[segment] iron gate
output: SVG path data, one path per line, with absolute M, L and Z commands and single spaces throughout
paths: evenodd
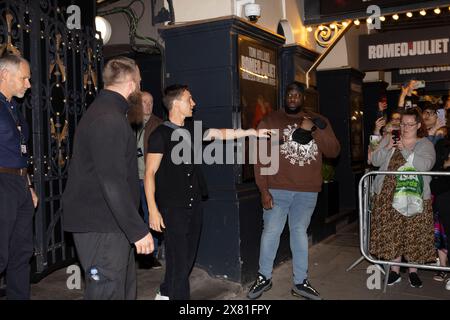
M 68 164 L 72 149 L 72 143 L 75 129 L 82 115 L 96 94 L 103 65 L 101 40 L 96 39 L 94 23 L 82 25 L 80 29 L 68 29 L 66 7 L 77 1 L 51 0 L 0 0 L 0 50 L 20 54 L 30 62 L 31 74 L 31 88 L 19 103 L 31 129 L 30 144 L 30 173 L 40 200 L 34 219 L 34 255 L 32 261 L 32 280 L 37 281 L 50 272 L 74 261 L 75 253 L 70 237 L 62 230 L 61 198 L 67 178 Z

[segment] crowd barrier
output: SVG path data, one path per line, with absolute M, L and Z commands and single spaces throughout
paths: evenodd
M 371 200 L 374 193 L 374 181 L 376 176 L 381 175 L 408 175 L 437 176 L 450 176 L 450 172 L 421 172 L 377 171 L 371 171 L 367 173 L 360 179 L 358 188 L 359 208 L 359 227 L 360 249 L 362 256 L 350 266 L 347 270 L 348 271 L 365 259 L 371 263 L 379 267 L 385 275 L 384 288 L 384 293 L 386 289 L 389 271 L 391 266 L 395 266 L 416 268 L 450 272 L 450 267 L 439 266 L 435 263 L 425 264 L 419 264 L 407 262 L 399 262 L 379 260 L 371 255 L 369 251 L 370 233 L 370 225 L 372 209 L 372 205 Z M 380 265 L 385 267 L 381 269 Z

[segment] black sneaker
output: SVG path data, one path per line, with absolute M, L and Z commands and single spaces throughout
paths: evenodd
M 391 286 L 395 284 L 400 282 L 401 281 L 401 277 L 399 273 L 392 271 L 389 272 L 388 281 L 387 285 Z
M 295 296 L 299 296 L 314 300 L 322 300 L 318 291 L 312 287 L 308 280 L 306 278 L 301 284 L 297 284 L 292 288 L 291 293 Z
M 411 287 L 418 288 L 422 288 L 422 282 L 421 280 L 416 272 L 412 272 L 410 273 L 409 274 L 409 280 Z
M 257 279 L 256 280 L 251 287 L 248 292 L 247 297 L 250 299 L 256 299 L 260 297 L 264 292 L 269 290 L 272 286 L 272 283 L 271 279 L 266 279 L 266 277 L 261 274 L 258 273 Z

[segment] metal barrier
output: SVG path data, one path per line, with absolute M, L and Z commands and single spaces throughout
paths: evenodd
M 372 171 L 367 173 L 360 179 L 358 188 L 359 204 L 359 220 L 360 248 L 362 257 L 349 267 L 347 271 L 351 269 L 364 259 L 364 258 L 375 265 L 384 265 L 385 280 L 384 285 L 384 293 L 386 289 L 389 271 L 391 266 L 396 266 L 413 268 L 446 271 L 450 272 L 450 267 L 443 267 L 430 264 L 418 264 L 406 262 L 399 262 L 379 260 L 371 256 L 369 252 L 370 232 L 370 225 L 372 208 L 371 197 L 374 192 L 372 188 L 375 176 L 380 175 L 411 175 L 434 176 L 450 176 L 450 172 L 416 172 L 382 171 Z

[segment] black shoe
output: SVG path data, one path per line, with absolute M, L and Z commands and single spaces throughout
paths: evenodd
M 389 274 L 388 279 L 388 283 L 386 283 L 390 286 L 394 285 L 395 283 L 399 283 L 401 281 L 401 277 L 399 273 L 392 271 L 390 271 Z
M 151 263 L 151 269 L 158 270 L 156 269 L 161 269 L 162 267 L 162 265 L 156 257 L 152 256 Z
M 418 288 L 422 288 L 422 282 L 421 280 L 416 272 L 410 272 L 409 275 L 409 280 L 411 287 Z
M 254 282 L 249 291 L 247 295 L 248 299 L 256 299 L 260 297 L 264 292 L 269 290 L 272 286 L 272 282 L 271 279 L 265 279 L 267 278 L 260 274 L 259 273 L 255 282 Z
M 306 278 L 301 284 L 297 284 L 292 288 L 291 293 L 295 296 L 299 296 L 314 300 L 322 300 L 318 291 L 312 287 L 312 286 Z

